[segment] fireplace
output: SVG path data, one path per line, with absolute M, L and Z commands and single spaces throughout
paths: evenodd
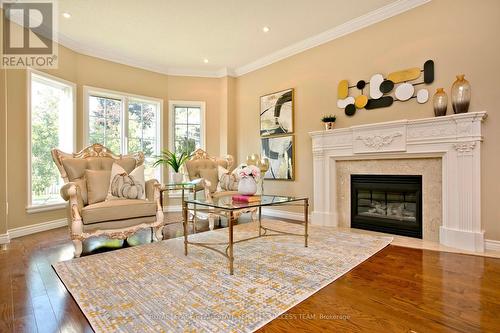
M 470 251 L 484 252 L 484 234 L 481 216 L 481 167 L 482 123 L 488 116 L 485 111 L 411 120 L 402 120 L 346 127 L 332 130 L 309 132 L 312 139 L 313 189 L 313 207 L 311 218 L 313 224 L 328 226 L 351 226 L 350 187 L 350 174 L 396 174 L 423 175 L 422 197 L 422 236 L 424 240 L 438 241 L 443 245 Z M 424 160 L 429 157 L 441 159 L 439 183 L 429 182 L 428 171 L 408 163 L 407 159 Z M 359 171 L 352 172 L 345 170 L 338 176 L 338 166 L 351 160 Z M 381 168 L 372 169 L 357 165 L 356 161 L 368 161 L 376 166 L 380 164 Z M 393 165 L 387 166 L 378 161 L 395 161 Z M 428 193 L 433 193 L 434 197 L 430 197 Z
M 418 238 L 422 238 L 422 175 L 361 175 L 353 174 L 351 177 L 351 227 L 356 228 L 413 237 Z

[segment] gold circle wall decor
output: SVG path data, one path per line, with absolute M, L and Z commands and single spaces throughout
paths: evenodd
M 364 95 L 360 95 L 355 98 L 355 104 L 356 108 L 360 109 L 365 107 L 368 101 L 368 97 Z

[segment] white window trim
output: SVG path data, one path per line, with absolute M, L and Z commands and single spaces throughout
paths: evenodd
M 121 143 L 121 149 L 124 154 L 128 154 L 128 142 L 127 127 L 128 117 L 126 113 L 128 109 L 128 104 L 130 99 L 148 102 L 153 102 L 159 104 L 159 115 L 156 128 L 157 133 L 157 151 L 161 153 L 161 148 L 163 144 L 163 131 L 161 130 L 163 122 L 163 99 L 124 92 L 111 90 L 90 86 L 83 86 L 83 140 L 84 146 L 89 146 L 89 108 L 88 101 L 90 95 L 94 95 L 111 98 L 120 99 L 122 102 L 122 108 L 121 112 L 123 119 L 121 130 L 125 139 Z M 163 173 L 161 172 L 158 180 L 161 184 L 163 181 Z M 122 152 L 112 152 L 118 154 Z
M 65 208 L 66 206 L 66 202 L 38 205 L 34 206 L 31 204 L 32 200 L 31 177 L 32 176 L 31 163 L 32 152 L 31 147 L 32 144 L 31 139 L 31 96 L 31 82 L 32 74 L 34 74 L 59 83 L 69 86 L 72 92 L 73 118 L 73 150 L 75 151 L 77 146 L 76 139 L 77 141 L 76 110 L 76 84 L 70 81 L 65 80 L 55 76 L 31 68 L 26 69 L 27 89 L 27 139 L 28 164 L 27 173 L 27 191 L 28 199 L 26 207 L 26 213 L 31 214 L 46 211 L 50 211 Z
M 168 149 L 172 151 L 174 150 L 175 140 L 174 136 L 175 130 L 175 118 L 174 111 L 176 106 L 187 107 L 199 107 L 201 111 L 201 126 L 200 133 L 201 149 L 206 150 L 205 146 L 206 146 L 206 101 L 195 101 L 173 100 L 169 100 L 169 117 L 168 121 L 169 135 Z M 168 197 L 173 198 L 181 198 L 181 191 L 168 191 Z M 171 168 L 168 168 L 167 177 L 170 182 L 172 172 Z
M 201 111 L 201 129 L 200 134 L 201 148 L 205 150 L 206 140 L 206 133 L 205 129 L 206 125 L 206 103 L 203 101 L 189 101 L 173 100 L 169 100 L 169 141 L 168 146 L 170 151 L 173 151 L 175 142 L 174 134 L 175 132 L 174 110 L 176 106 L 179 107 L 199 107 Z

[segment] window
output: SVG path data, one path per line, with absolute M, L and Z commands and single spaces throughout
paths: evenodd
M 63 183 L 58 170 L 51 157 L 51 148 L 57 148 L 66 152 L 73 152 L 75 148 L 75 127 L 74 123 L 75 105 L 75 84 L 32 70 L 28 70 L 29 92 L 29 125 L 30 129 L 29 150 L 30 154 L 29 159 L 29 200 L 28 211 L 36 211 L 45 208 L 58 208 L 63 201 L 59 193 L 60 188 Z
M 161 180 L 161 173 L 159 168 L 153 168 L 155 157 L 160 154 L 161 136 L 160 126 L 161 122 L 162 101 L 154 98 L 134 96 L 122 93 L 109 91 L 96 88 L 85 87 L 86 113 L 85 123 L 87 127 L 85 131 L 87 144 L 99 143 L 107 147 L 114 153 L 126 154 L 141 151 L 145 153 L 145 175 L 146 179 L 156 178 Z
M 108 98 L 99 96 L 89 95 L 89 143 L 99 143 L 110 149 L 113 153 L 118 153 L 122 151 L 121 147 L 122 107 L 122 102 L 120 99 Z
M 170 149 L 178 153 L 185 152 L 190 153 L 199 148 L 204 148 L 204 120 L 205 102 L 196 102 L 170 101 L 170 124 L 171 132 Z

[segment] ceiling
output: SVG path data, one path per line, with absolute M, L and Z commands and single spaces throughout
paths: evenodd
M 366 18 L 364 26 L 371 24 L 370 19 L 376 16 L 379 21 L 425 2 L 420 0 L 253 0 L 90 0 L 59 0 L 59 43 L 82 53 L 164 73 L 183 75 L 218 76 L 241 74 L 278 60 L 304 49 L 326 42 L 329 36 L 354 23 L 354 29 L 359 18 Z M 62 16 L 64 12 L 71 13 L 71 18 L 67 19 Z M 262 30 L 266 25 L 271 30 L 266 33 Z M 317 39 L 318 34 L 322 34 L 323 38 Z

